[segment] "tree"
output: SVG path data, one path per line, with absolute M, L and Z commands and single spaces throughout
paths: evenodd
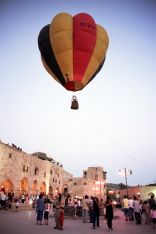
M 120 183 L 119 185 L 118 183 L 119 189 L 126 189 L 126 185 L 122 183 Z

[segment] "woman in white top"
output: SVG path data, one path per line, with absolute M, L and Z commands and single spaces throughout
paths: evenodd
M 134 198 L 133 205 L 134 209 L 134 213 L 136 221 L 136 224 L 141 224 L 141 219 L 140 208 L 140 204 L 139 199 L 138 201 L 135 195 Z
M 85 195 L 85 197 L 82 201 L 82 220 L 85 224 L 87 222 L 88 218 L 89 203 L 88 195 Z

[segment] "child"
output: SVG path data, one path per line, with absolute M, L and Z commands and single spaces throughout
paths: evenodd
M 144 201 L 143 206 L 143 212 L 145 216 L 146 224 L 151 224 L 150 211 L 150 207 L 149 203 L 146 202 L 148 201 Z
M 109 231 L 114 229 L 112 227 L 113 213 L 113 208 L 111 199 L 110 198 L 107 202 L 106 207 L 106 213 L 107 225 L 109 229 Z
M 59 230 L 63 230 L 64 216 L 64 208 L 62 207 L 60 208 L 59 217 Z
M 15 212 L 17 212 L 19 205 L 19 200 L 17 200 L 16 203 L 16 207 Z
M 50 201 L 48 198 L 45 203 L 44 217 L 45 225 L 48 225 L 49 216 L 50 206 Z

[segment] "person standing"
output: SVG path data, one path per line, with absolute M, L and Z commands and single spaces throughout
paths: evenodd
M 150 217 L 152 221 L 152 214 L 151 213 L 155 204 L 156 204 L 154 197 L 154 195 L 152 194 L 150 199 L 148 201 L 150 208 Z
M 77 217 L 77 208 L 78 204 L 77 203 L 77 199 L 75 199 L 74 202 L 74 210 L 73 215 L 76 219 Z
M 58 199 L 57 199 L 54 205 L 55 209 L 54 207 L 54 215 L 55 221 L 55 225 L 54 229 L 59 229 L 60 225 L 59 220 L 59 215 L 61 204 L 60 200 Z
M 153 207 L 151 211 L 152 222 L 153 224 L 153 230 L 155 228 L 156 218 L 156 204 L 154 205 L 153 206 Z
M 45 205 L 44 214 L 44 219 L 45 225 L 48 225 L 49 217 L 50 206 L 51 206 L 49 198 L 48 197 L 45 201 Z
M 93 200 L 93 212 L 92 210 L 93 214 L 92 212 L 93 216 L 93 228 L 94 230 L 96 226 L 99 227 L 99 220 L 100 212 L 99 201 L 97 197 L 94 197 Z
M 134 205 L 134 213 L 136 221 L 136 224 L 141 224 L 141 219 L 140 206 L 139 199 L 138 201 L 136 196 L 134 196 L 133 207 Z
M 15 212 L 17 212 L 19 207 L 19 203 L 20 204 L 18 199 L 17 198 L 15 208 Z
M 7 198 L 8 200 L 6 193 L 5 194 L 2 190 L 1 197 L 1 205 L 4 210 L 5 210 L 7 205 L 6 206 L 7 202 Z
M 145 220 L 146 224 L 151 224 L 151 220 L 150 211 L 150 207 L 148 202 L 146 201 L 144 201 L 143 206 L 143 212 L 145 216 Z
M 45 205 L 43 197 L 42 193 L 41 195 L 40 193 L 39 198 L 37 201 L 36 208 L 37 216 L 37 220 L 36 224 L 38 224 L 42 225 L 43 213 Z
M 129 211 L 129 220 L 132 221 L 134 220 L 134 213 L 133 200 L 131 196 L 129 200 L 128 199 Z
M 150 206 L 151 211 L 156 203 L 154 197 L 154 195 L 151 195 L 151 197 L 148 201 L 148 202 Z
M 88 214 L 89 206 L 89 202 L 88 195 L 85 195 L 84 199 L 82 201 L 82 219 L 83 223 L 86 223 L 88 219 Z
M 107 224 L 109 231 L 111 230 L 112 232 L 113 228 L 112 226 L 113 214 L 113 210 L 112 201 L 113 200 L 109 199 L 108 200 L 106 203 L 106 214 Z
M 129 208 L 128 199 L 126 195 L 124 195 L 123 204 L 123 208 L 124 214 L 126 219 L 124 220 L 128 221 L 129 215 Z
M 100 211 L 100 215 L 103 216 L 104 214 L 104 200 L 102 199 L 101 198 L 99 203 Z
M 59 216 L 59 230 L 63 230 L 64 218 L 64 207 L 60 207 Z
M 89 211 L 90 223 L 93 223 L 93 197 L 92 195 L 89 201 Z

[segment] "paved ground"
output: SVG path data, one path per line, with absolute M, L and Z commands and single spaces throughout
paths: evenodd
M 100 234 L 108 233 L 108 230 L 106 225 L 106 221 L 102 218 L 100 220 L 100 228 L 93 230 L 91 224 L 89 223 L 82 223 L 82 220 L 80 218 L 75 220 L 71 217 L 65 218 L 64 226 L 64 230 L 63 231 L 57 230 L 54 229 L 54 218 L 52 217 L 49 218 L 49 225 L 36 225 L 36 215 L 35 211 L 23 211 L 15 212 L 1 211 L 0 214 L 0 234 L 31 234 L 29 233 L 36 234 L 56 234 L 60 233 L 67 234 L 91 234 L 93 233 Z M 152 234 L 156 233 L 156 227 L 153 231 L 152 226 L 153 225 L 148 225 L 144 224 L 144 220 L 143 220 L 141 225 L 136 225 L 135 222 L 126 222 L 124 219 L 123 213 L 119 210 L 115 210 L 115 215 L 119 217 L 118 218 L 113 220 L 113 233 L 121 234 Z

